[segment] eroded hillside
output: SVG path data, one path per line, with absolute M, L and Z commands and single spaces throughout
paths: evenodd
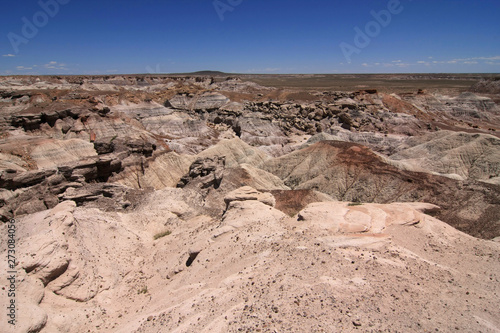
M 346 92 L 265 87 L 237 77 L 142 76 L 0 77 L 0 152 L 1 220 L 19 220 L 21 300 L 24 307 L 18 329 L 24 332 L 79 332 L 84 327 L 91 331 L 150 332 L 302 331 L 328 332 L 341 330 L 388 331 L 474 330 L 494 332 L 500 328 L 498 300 L 500 245 L 492 239 L 500 237 L 500 109 L 493 94 L 417 90 L 398 94 L 368 89 Z M 488 85 L 483 82 L 470 89 L 474 90 Z

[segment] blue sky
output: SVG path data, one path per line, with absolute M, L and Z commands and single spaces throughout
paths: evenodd
M 285 0 L 124 0 L 117 1 L 95 0 L 22 0 L 9 2 L 0 13 L 0 75 L 19 74 L 80 74 L 167 73 L 215 70 L 237 73 L 412 73 L 500 73 L 500 0 L 313 0 L 307 1 Z

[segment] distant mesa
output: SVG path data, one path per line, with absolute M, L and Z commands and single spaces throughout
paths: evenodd
M 226 76 L 230 74 L 219 71 L 204 70 L 202 70 L 204 71 L 199 71 L 187 73 L 172 73 L 172 75 L 178 75 L 197 76 Z

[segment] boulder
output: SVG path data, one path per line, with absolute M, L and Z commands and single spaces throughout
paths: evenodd
M 96 151 L 98 155 L 106 154 L 111 153 L 113 152 L 115 148 L 112 139 L 102 139 L 94 141 L 94 148 Z
M 276 203 L 274 196 L 270 193 L 262 193 L 253 188 L 248 186 L 244 186 L 227 194 L 223 201 L 226 203 L 226 208 L 228 208 L 231 203 L 235 201 L 249 201 L 253 200 L 261 202 L 269 206 L 274 207 Z
M 43 200 L 35 199 L 33 199 L 20 205 L 15 212 L 16 216 L 20 215 L 31 214 L 47 209 L 47 207 L 44 202 Z
M 177 187 L 182 188 L 190 183 L 195 182 L 202 188 L 206 188 L 211 187 L 218 188 L 222 180 L 222 175 L 225 168 L 225 157 L 215 156 L 214 157 L 198 158 L 195 162 L 191 164 L 189 172 L 187 175 L 183 176 L 177 185 Z
M 27 187 L 32 186 L 38 184 L 42 182 L 47 178 L 55 174 L 57 170 L 55 169 L 47 169 L 41 170 L 30 171 L 18 174 L 16 173 L 3 173 L 0 179 L 0 186 L 7 189 L 14 189 Z

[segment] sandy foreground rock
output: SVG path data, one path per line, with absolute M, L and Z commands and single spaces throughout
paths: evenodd
M 437 209 L 434 205 L 405 203 L 352 205 L 335 201 L 310 204 L 293 218 L 275 209 L 269 193 L 264 194 L 247 187 L 227 195 L 228 208 L 221 220 L 214 220 L 193 205 L 199 198 L 181 193 L 181 188 L 158 191 L 136 211 L 128 213 L 107 213 L 97 209 L 79 208 L 71 201 L 64 202 L 52 209 L 25 217 L 19 221 L 19 304 L 19 324 L 15 331 L 6 326 L 4 332 L 128 332 L 266 332 L 299 331 L 322 332 L 349 331 L 468 331 L 497 332 L 499 328 L 500 243 L 471 238 L 423 212 Z M 171 233 L 155 240 L 154 236 L 167 230 Z M 8 299 L 2 289 L 1 300 Z

